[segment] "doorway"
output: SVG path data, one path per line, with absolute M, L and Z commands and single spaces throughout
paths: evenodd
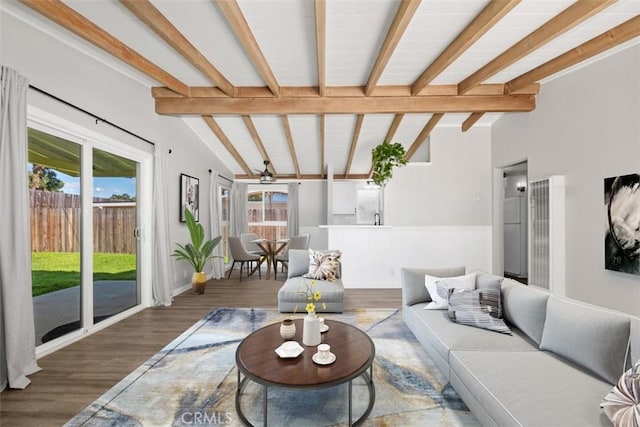
M 526 284 L 528 280 L 528 181 L 527 162 L 525 161 L 503 168 L 503 181 L 504 195 L 502 208 L 503 250 L 503 259 L 504 275 Z

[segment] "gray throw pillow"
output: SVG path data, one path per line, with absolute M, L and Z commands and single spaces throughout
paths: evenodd
M 505 334 L 511 334 L 511 330 L 499 316 L 501 315 L 501 294 L 499 290 L 493 289 L 459 290 L 451 289 L 449 296 L 449 304 L 448 313 L 450 320 L 457 323 L 498 332 Z
M 493 275 L 482 271 L 478 271 L 476 277 L 476 289 L 493 289 L 500 290 L 504 277 Z

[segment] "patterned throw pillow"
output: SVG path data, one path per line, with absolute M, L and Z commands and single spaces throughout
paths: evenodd
M 624 373 L 610 393 L 607 394 L 600 406 L 614 426 L 640 426 L 640 359 L 633 367 Z
M 340 262 L 341 252 L 326 252 L 309 249 L 309 272 L 302 277 L 319 280 L 335 281 L 337 271 Z
M 451 321 L 461 324 L 472 326 L 511 335 L 511 330 L 500 317 L 502 312 L 501 307 L 501 295 L 499 290 L 493 289 L 461 290 L 449 289 L 449 302 L 448 315 Z

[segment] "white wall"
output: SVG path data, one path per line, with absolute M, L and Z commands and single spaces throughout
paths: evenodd
M 535 112 L 525 114 L 506 114 L 495 123 L 492 129 L 492 161 L 494 167 L 501 167 L 527 159 L 529 180 L 536 180 L 556 174 L 566 176 L 566 294 L 570 297 L 634 314 L 640 316 L 640 276 L 604 270 L 604 236 L 606 221 L 603 190 L 603 179 L 609 177 L 640 172 L 640 46 L 637 45 L 542 85 Z
M 398 226 L 468 226 L 491 225 L 491 130 L 487 127 L 476 127 L 464 133 L 458 128 L 449 127 L 435 130 L 431 136 L 431 164 L 410 164 L 404 167 L 394 169 L 393 177 L 386 186 L 384 195 L 385 211 L 385 225 Z
M 12 67 L 29 79 L 31 84 L 145 138 L 154 142 L 157 150 L 170 150 L 167 193 L 170 205 L 170 237 L 172 242 L 187 242 L 188 236 L 187 227 L 179 222 L 179 174 L 185 173 L 200 179 L 200 218 L 208 234 L 208 208 L 209 178 L 208 169 L 214 169 L 227 176 L 232 174 L 179 118 L 156 115 L 149 87 L 106 66 L 101 62 L 34 28 L 3 10 L 0 14 L 0 61 L 2 65 Z M 95 124 L 95 120 L 60 103 L 30 90 L 29 102 L 39 108 L 87 127 L 91 126 L 127 144 L 141 144 L 137 140 L 103 123 Z M 185 263 L 175 263 L 176 275 L 172 284 L 173 289 L 177 289 L 190 281 L 190 267 Z M 188 272 L 188 278 L 184 279 L 183 271 Z

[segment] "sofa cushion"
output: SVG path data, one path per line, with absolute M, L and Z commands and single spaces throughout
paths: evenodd
M 501 318 L 501 303 L 500 298 L 501 292 L 497 289 L 478 289 L 474 290 L 464 290 L 458 291 L 450 289 L 448 315 L 450 320 L 457 323 L 507 334 L 511 334 L 511 330 L 507 326 Z
M 502 283 L 502 297 L 503 317 L 512 325 L 518 328 L 537 343 L 540 344 L 546 315 L 547 303 L 550 293 L 521 284 L 509 279 L 505 279 Z
M 452 351 L 450 358 L 450 383 L 475 413 L 474 406 L 490 415 L 495 425 L 502 426 L 586 426 L 609 425 L 608 421 L 599 408 L 599 404 L 602 398 L 611 388 L 609 384 L 587 373 L 582 369 L 561 359 L 551 353 L 542 351 L 520 352 L 498 352 Z
M 310 283 L 312 279 L 307 279 L 300 277 L 294 277 L 288 279 L 278 291 L 278 297 L 279 311 L 283 312 L 288 311 L 304 312 L 307 301 L 305 291 L 307 288 L 305 283 Z M 343 312 L 344 288 L 342 282 L 339 280 L 332 282 L 320 280 L 314 280 L 314 291 L 321 292 L 320 304 L 317 304 L 318 311 Z M 323 303 L 326 305 L 327 309 L 319 309 Z
M 429 275 L 439 277 L 446 277 L 457 276 L 465 274 L 465 266 L 446 268 L 402 268 L 401 273 L 403 300 L 403 304 L 408 305 L 412 305 L 418 303 L 431 301 L 425 286 L 425 275 Z
M 450 321 L 446 311 L 438 310 L 423 310 L 425 303 L 420 303 L 409 307 L 405 306 L 402 310 L 410 310 L 412 315 L 419 318 L 421 322 L 413 322 L 414 325 L 419 325 L 420 331 L 412 331 L 415 335 L 424 337 L 432 347 L 444 360 L 449 360 L 449 350 L 463 350 L 486 351 L 490 350 L 513 351 L 538 351 L 537 344 L 533 342 L 518 330 L 514 330 L 512 335 L 498 334 L 494 332 L 458 324 Z
M 548 300 L 546 318 L 540 349 L 552 351 L 584 367 L 614 385 L 625 370 L 626 357 L 628 350 L 630 331 L 630 317 L 595 307 L 568 300 L 553 297 Z
M 475 272 L 467 275 L 451 277 L 437 277 L 429 275 L 425 275 L 425 286 L 427 289 L 431 302 L 426 305 L 424 309 L 431 310 L 443 310 L 448 308 L 448 289 L 466 289 L 470 290 L 475 288 Z
M 294 277 L 298 277 L 303 275 L 307 273 L 309 269 L 309 255 L 307 250 L 303 249 L 290 249 L 288 255 L 289 259 L 287 268 L 288 276 L 289 278 Z

